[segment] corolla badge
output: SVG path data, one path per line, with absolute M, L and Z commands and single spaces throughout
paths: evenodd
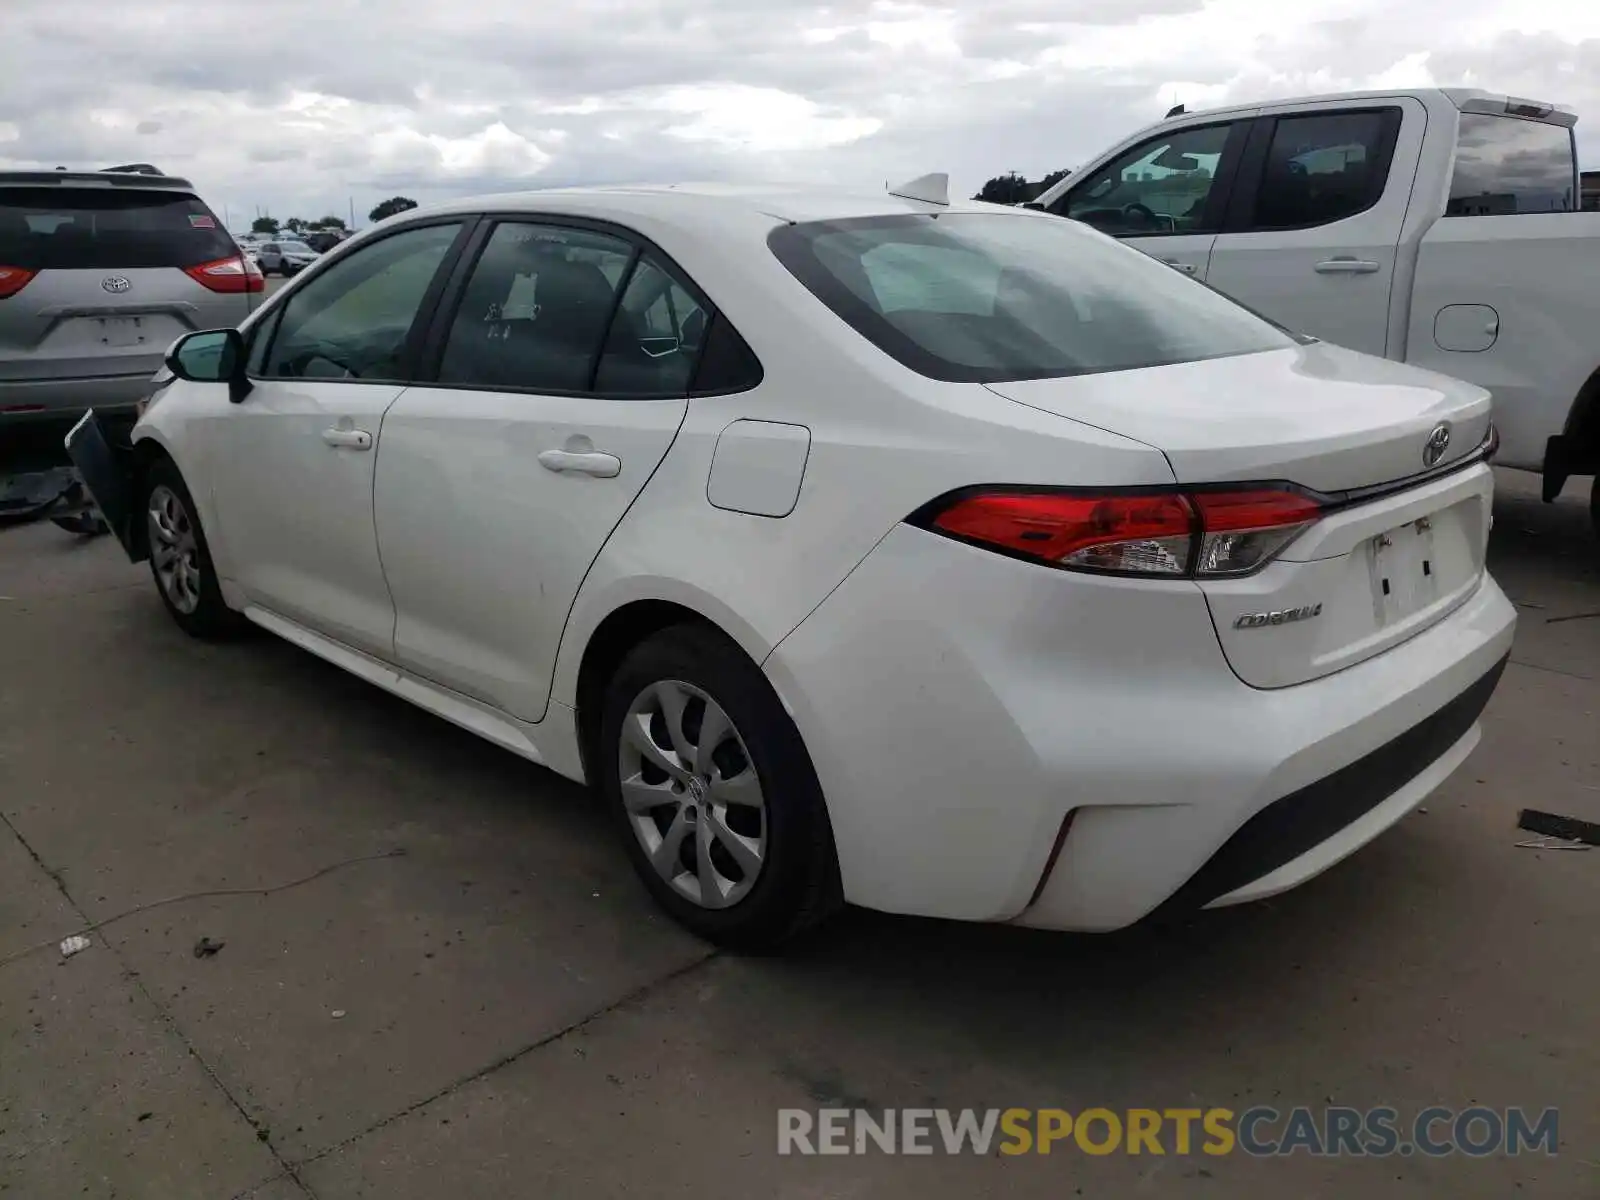
M 1439 463 L 1447 451 L 1451 438 L 1451 426 L 1447 423 L 1439 423 L 1431 432 L 1423 448 L 1422 457 L 1424 466 L 1430 468 Z
M 120 294 L 128 292 L 131 288 L 131 283 L 127 278 L 119 276 L 110 276 L 103 279 L 101 283 L 102 288 L 109 293 Z
M 1237 629 L 1250 629 L 1281 625 L 1311 619 L 1320 615 L 1324 606 L 1320 602 L 1315 604 L 1285 609 L 1250 613 L 1244 614 L 1235 619 L 1232 626 Z

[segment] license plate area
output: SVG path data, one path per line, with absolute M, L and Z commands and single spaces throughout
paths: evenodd
M 1456 506 L 1409 521 L 1368 539 L 1363 550 L 1368 560 L 1374 616 L 1380 629 L 1406 621 L 1448 596 L 1476 573 L 1462 521 L 1463 515 Z
M 100 343 L 109 348 L 121 348 L 136 347 L 147 343 L 147 331 L 144 326 L 143 318 L 136 316 L 129 317 L 110 317 L 96 318 L 95 322 L 98 327 L 96 331 Z

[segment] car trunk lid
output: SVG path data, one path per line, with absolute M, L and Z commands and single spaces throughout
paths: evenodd
M 1180 484 L 1284 480 L 1321 492 L 1338 492 L 1389 483 L 1471 454 L 1487 433 L 1490 410 L 1488 394 L 1475 386 L 1321 343 L 1278 350 L 1129 371 L 990 384 L 991 390 L 1018 402 L 1142 441 L 1164 451 Z M 1424 461 L 1425 444 L 1441 423 L 1449 425 L 1449 444 L 1437 462 Z
M 1165 452 L 1179 485 L 1284 482 L 1319 495 L 1325 511 L 1264 568 L 1241 578 L 1199 578 L 1224 654 L 1240 680 L 1269 689 L 1303 683 L 1366 660 L 1432 627 L 1471 596 L 1481 583 L 1491 514 L 1492 473 L 1480 460 L 1489 428 L 1489 397 L 1475 386 L 1318 344 L 1289 350 L 1106 375 L 989 385 L 1013 400 L 1137 439 Z

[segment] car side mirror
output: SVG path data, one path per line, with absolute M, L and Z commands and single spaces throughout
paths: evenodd
M 178 379 L 192 382 L 229 384 L 229 400 L 239 404 L 249 392 L 249 382 L 244 372 L 245 353 L 243 340 L 238 330 L 230 328 L 191 333 L 175 341 L 165 355 L 165 367 Z

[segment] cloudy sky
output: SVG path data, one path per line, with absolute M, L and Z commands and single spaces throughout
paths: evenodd
M 93 167 L 144 160 L 192 178 L 237 230 L 261 207 L 280 217 L 346 212 L 352 198 L 360 224 L 376 201 L 399 192 L 424 202 L 449 195 L 584 182 L 740 178 L 882 182 L 943 168 L 963 192 L 1010 168 L 1031 176 L 1074 165 L 1181 100 L 1190 107 L 1358 87 L 1464 83 L 1577 106 L 1585 166 L 1600 161 L 1600 6 L 1508 0 L 900 0 L 454 0 L 0 0 L 0 166 Z

